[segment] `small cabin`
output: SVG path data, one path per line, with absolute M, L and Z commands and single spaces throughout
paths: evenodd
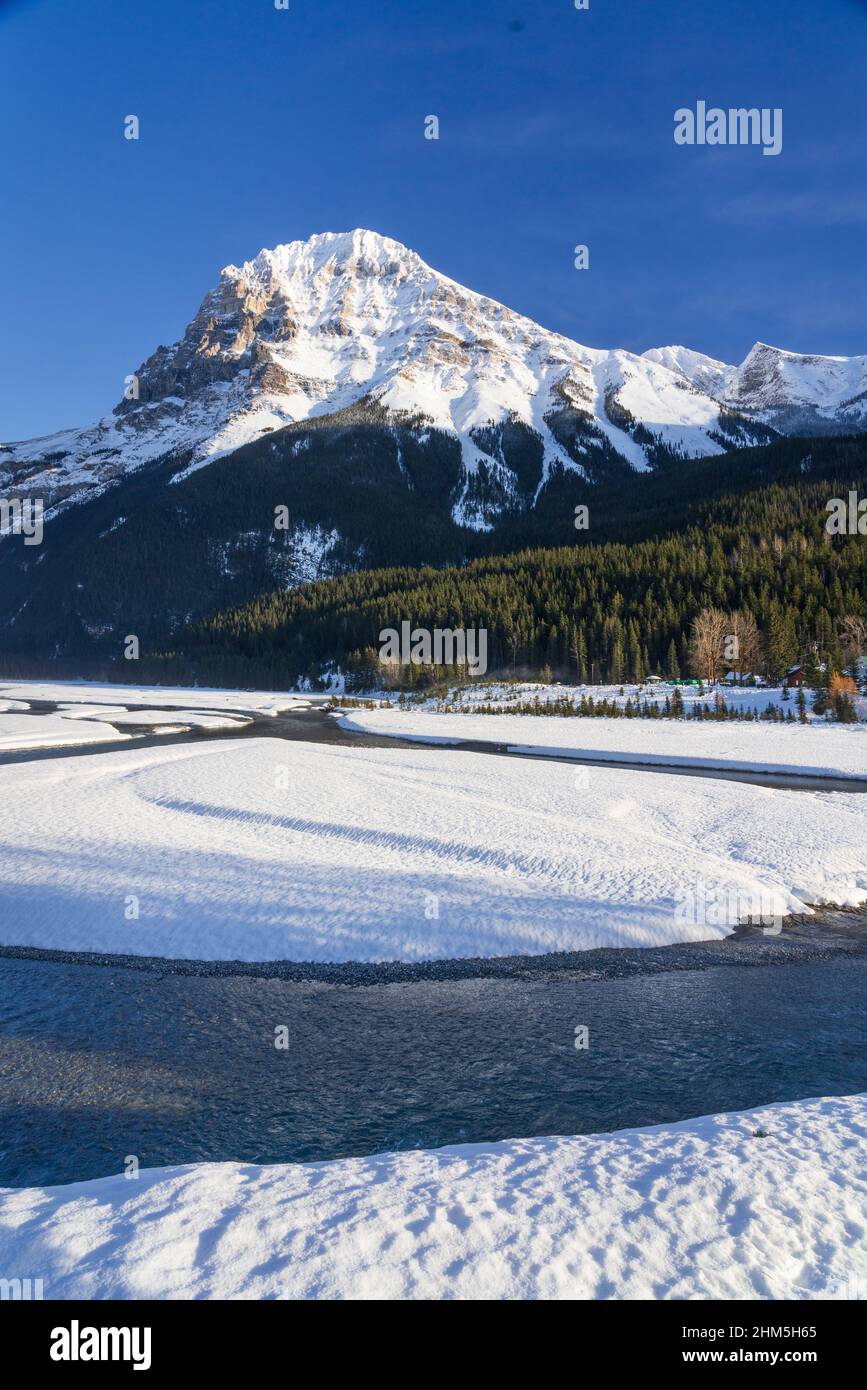
M 738 685 L 752 687 L 765 687 L 766 681 L 761 677 L 752 672 L 744 672 L 728 671 L 723 679 L 723 683 L 732 686 Z
M 795 664 L 788 669 L 784 676 L 782 684 L 785 688 L 802 687 L 806 684 L 806 673 L 802 664 Z

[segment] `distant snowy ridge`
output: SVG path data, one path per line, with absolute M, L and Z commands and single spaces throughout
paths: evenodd
M 738 368 L 680 346 L 646 350 L 643 357 L 667 367 L 701 391 L 712 393 L 724 406 L 758 420 L 784 433 L 829 433 L 867 430 L 867 356 L 842 357 L 799 354 L 757 342 Z
M 369 230 L 322 234 L 262 251 L 250 262 L 225 268 L 178 343 L 160 347 L 131 375 L 130 396 L 94 426 L 0 447 L 0 489 L 8 494 L 47 495 L 53 509 L 98 493 L 115 479 L 160 457 L 174 455 L 183 476 L 275 430 L 336 415 L 358 424 L 411 426 L 424 440 L 437 431 L 460 442 L 464 481 L 453 507 L 454 520 L 484 529 L 518 496 L 517 479 L 502 447 L 502 429 L 517 425 L 542 449 L 542 487 L 554 468 L 584 471 L 584 460 L 601 449 L 643 471 L 667 453 L 694 458 L 766 440 L 776 433 L 867 429 L 867 359 L 802 356 L 757 344 L 738 368 L 680 347 L 654 348 L 643 354 L 584 347 L 435 271 L 411 249 Z

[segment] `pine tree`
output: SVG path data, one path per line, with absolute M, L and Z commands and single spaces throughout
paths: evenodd
M 681 675 L 681 668 L 678 660 L 676 646 L 673 638 L 669 645 L 665 668 L 665 674 L 670 679 L 680 679 Z
M 796 704 L 798 712 L 798 719 L 801 724 L 806 724 L 808 720 L 805 697 L 803 687 L 799 686 L 796 698 Z

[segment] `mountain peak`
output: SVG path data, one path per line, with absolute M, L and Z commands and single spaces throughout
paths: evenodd
M 677 374 L 699 390 L 703 391 L 715 398 L 721 398 L 725 393 L 735 368 L 706 354 L 678 345 L 647 349 L 642 355 L 644 359 L 656 363 Z
M 329 267 L 336 272 L 350 271 L 358 275 L 378 275 L 393 274 L 402 269 L 431 271 L 416 253 L 402 243 L 369 229 L 357 228 L 351 231 L 318 233 L 308 238 L 262 248 L 255 257 L 239 266 L 229 264 L 222 272 L 222 276 L 232 281 L 265 277 L 271 279 L 291 278 L 298 275 L 313 276 Z
M 760 341 L 756 341 L 749 350 L 738 369 L 743 372 L 749 365 L 763 360 L 769 362 L 777 361 L 782 359 L 803 360 L 824 360 L 810 355 L 801 354 Z
M 744 360 L 744 364 L 755 356 L 767 355 L 805 363 L 837 363 L 860 362 L 865 360 L 861 357 L 854 357 L 850 358 L 836 355 L 809 353 L 800 352 L 772 345 L 759 341 L 754 344 Z

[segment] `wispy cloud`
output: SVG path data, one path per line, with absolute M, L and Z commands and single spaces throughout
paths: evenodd
M 722 220 L 745 224 L 762 224 L 780 219 L 827 226 L 862 225 L 867 223 L 867 193 L 823 194 L 818 192 L 781 194 L 764 190 L 744 195 L 737 195 L 713 204 L 711 211 Z

